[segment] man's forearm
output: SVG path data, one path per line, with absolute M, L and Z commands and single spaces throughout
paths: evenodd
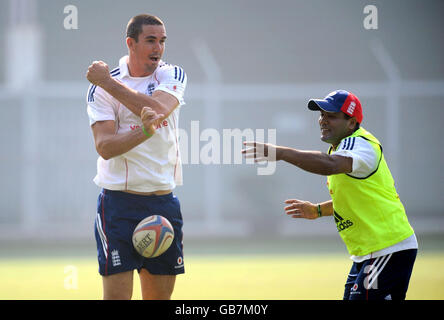
M 321 216 L 332 216 L 334 213 L 333 207 L 332 200 L 328 200 L 330 201 L 324 201 L 326 202 L 319 203 L 321 212 Z
M 123 154 L 129 151 L 135 147 L 148 139 L 148 137 L 143 132 L 142 128 L 137 128 L 136 130 L 125 133 L 117 134 L 111 134 L 105 137 L 99 142 L 97 146 L 97 150 L 101 157 L 107 160 L 112 158 Z
M 278 148 L 276 152 L 277 160 L 282 160 L 292 164 L 302 169 L 312 173 L 323 175 L 329 175 L 337 173 L 337 168 L 335 168 L 335 163 L 334 159 L 330 156 L 324 153 L 317 151 L 304 151 L 290 148 L 286 147 L 276 147 Z
M 165 111 L 161 104 L 156 100 L 149 96 L 128 87 L 122 83 L 112 78 L 101 86 L 106 91 L 121 103 L 127 107 L 131 112 L 140 117 L 141 110 L 145 106 L 151 107 L 154 111 L 160 114 L 164 113 Z

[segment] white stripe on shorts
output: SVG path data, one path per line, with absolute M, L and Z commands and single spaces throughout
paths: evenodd
M 369 271 L 368 279 L 369 283 L 368 288 L 372 288 L 373 283 L 375 282 L 379 275 L 383 270 L 392 255 L 393 254 L 389 254 L 389 255 L 378 257 L 375 261 L 372 268 Z
M 108 247 L 107 243 L 107 239 L 102 227 L 102 225 L 100 215 L 101 214 L 97 213 L 96 218 L 96 227 L 100 237 L 102 243 L 102 247 L 105 257 L 106 259 L 107 257 Z

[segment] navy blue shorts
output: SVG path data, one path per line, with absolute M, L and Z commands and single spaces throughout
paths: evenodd
M 179 201 L 172 193 L 158 196 L 154 195 L 150 196 L 136 195 L 123 192 L 103 189 L 98 198 L 97 213 L 95 221 L 95 235 L 97 246 L 99 269 L 99 273 L 104 276 L 136 269 L 140 272 L 141 267 L 147 269 L 151 274 L 162 275 L 173 275 L 184 273 L 183 248 L 182 242 L 183 238 L 182 229 L 183 223 Z M 174 240 L 170 247 L 160 257 L 146 258 L 138 254 L 132 244 L 132 233 L 139 222 L 150 215 L 161 215 L 168 219 L 174 228 Z
M 383 256 L 366 260 L 360 263 L 353 263 L 345 285 L 344 300 L 405 300 L 406 294 L 417 253 L 417 249 L 408 249 L 410 250 L 399 251 Z

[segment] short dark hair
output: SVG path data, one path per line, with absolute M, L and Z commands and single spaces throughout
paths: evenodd
M 164 25 L 163 21 L 159 18 L 153 15 L 145 14 L 140 14 L 130 19 L 127 26 L 126 33 L 127 37 L 133 38 L 136 42 L 138 41 L 138 37 L 142 30 L 143 25 Z

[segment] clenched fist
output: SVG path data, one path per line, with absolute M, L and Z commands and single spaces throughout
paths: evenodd
M 101 61 L 94 61 L 88 68 L 88 70 L 86 74 L 86 78 L 93 84 L 102 87 L 109 81 L 112 79 L 110 75 L 108 66 L 105 62 Z
M 151 135 L 153 135 L 155 131 L 155 128 L 158 122 L 162 119 L 164 115 L 162 114 L 157 114 L 152 108 L 148 107 L 143 107 L 142 111 L 141 112 L 141 118 L 143 125 L 143 126 L 147 132 Z

